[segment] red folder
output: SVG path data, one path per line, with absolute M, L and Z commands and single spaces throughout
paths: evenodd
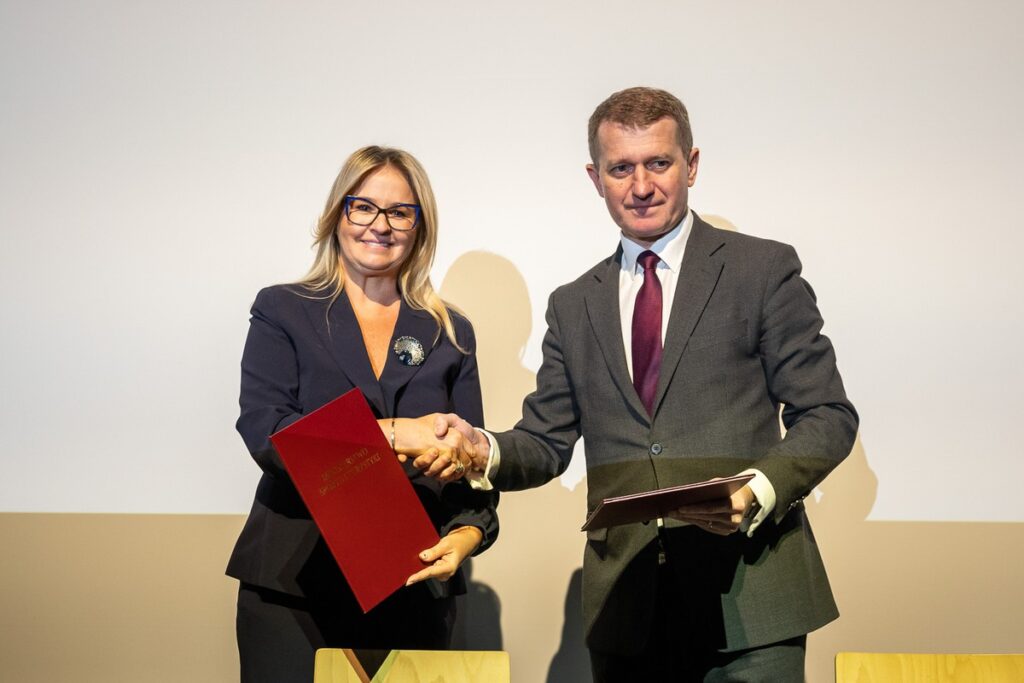
M 269 437 L 364 612 L 367 612 L 403 585 L 410 575 L 424 568 L 417 553 L 437 544 L 439 537 L 402 467 L 381 431 L 361 392 L 353 389 Z

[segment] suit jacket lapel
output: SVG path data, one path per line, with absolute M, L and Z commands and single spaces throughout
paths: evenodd
M 654 403 L 654 413 L 656 414 L 691 336 L 717 284 L 724 262 L 719 250 L 724 243 L 711 227 L 694 214 L 694 223 L 686 247 L 678 278 L 666 335 L 658 386 Z
M 427 312 L 410 308 L 403 299 L 390 344 L 387 359 L 380 378 L 380 382 L 388 415 L 394 415 L 397 400 L 403 389 L 421 368 L 440 339 L 436 322 Z M 423 348 L 424 362 L 418 365 L 405 365 L 394 351 L 395 341 L 402 336 L 410 337 L 420 342 Z
M 622 251 L 621 246 L 608 262 L 608 268 L 595 272 L 596 284 L 586 294 L 586 306 L 593 331 L 599 345 L 612 378 L 625 399 L 638 414 L 647 417 L 647 412 L 634 387 L 627 366 L 620 319 L 619 294 L 619 272 L 621 268 Z
M 346 293 L 343 291 L 328 309 L 329 299 L 305 299 L 307 315 L 321 342 L 335 361 L 338 367 L 354 386 L 360 389 L 368 402 L 378 415 L 386 415 L 384 395 L 380 385 L 373 372 L 359 325 Z

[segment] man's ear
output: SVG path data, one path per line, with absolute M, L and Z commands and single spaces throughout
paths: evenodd
M 695 183 L 697 175 L 699 160 L 699 148 L 693 147 L 691 150 L 688 165 L 688 187 L 692 187 Z
M 600 175 L 594 164 L 591 163 L 586 165 L 586 170 L 598 193 L 603 199 L 604 195 L 603 184 L 602 186 Z

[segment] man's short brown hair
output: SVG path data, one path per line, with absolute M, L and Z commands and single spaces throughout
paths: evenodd
M 660 89 L 645 87 L 633 87 L 615 93 L 598 105 L 589 119 L 588 128 L 588 143 L 592 161 L 596 164 L 599 156 L 598 129 L 603 122 L 609 122 L 632 128 L 646 128 L 662 118 L 669 118 L 675 121 L 677 126 L 677 139 L 683 152 L 688 157 L 693 142 L 688 113 L 682 102 L 672 94 Z

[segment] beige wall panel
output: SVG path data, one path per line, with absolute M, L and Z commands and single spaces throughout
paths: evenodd
M 243 520 L 241 516 L 207 516 L 0 514 L 0 541 L 4 550 L 0 573 L 0 681 L 27 683 L 38 681 L 228 681 L 238 679 L 233 627 L 235 582 L 222 575 L 227 555 Z M 1024 594 L 1019 587 L 1019 567 L 1024 565 L 1024 526 L 1012 524 L 882 523 L 859 521 L 851 514 L 856 460 L 837 471 L 819 506 L 811 512 L 843 615 L 840 620 L 811 636 L 807 679 L 815 683 L 832 680 L 834 654 L 841 650 L 927 652 L 1021 652 L 1024 648 Z M 577 533 L 582 486 L 571 492 L 555 485 L 504 497 L 502 540 L 492 551 L 474 561 L 470 603 L 462 605 L 461 641 L 493 643 L 496 635 L 511 655 L 513 678 L 516 683 L 589 681 L 580 633 L 578 567 L 583 547 Z M 835 508 L 824 504 L 828 496 L 835 496 Z
M 841 612 L 841 619 L 813 634 L 809 640 L 808 681 L 832 681 L 834 656 L 838 651 L 949 653 L 1003 653 L 1024 652 L 1024 592 L 1020 587 L 1021 568 L 1024 564 L 1024 525 L 1012 523 L 877 522 L 864 520 L 874 499 L 876 481 L 859 440 L 849 458 L 823 483 L 820 500 L 808 509 Z
M 244 519 L 240 516 L 142 515 L 1 514 L 0 519 L 0 654 L 0 681 L 15 683 L 54 682 L 110 683 L 120 681 L 193 683 L 238 680 L 238 669 L 234 638 L 235 582 L 222 574 L 228 555 Z

